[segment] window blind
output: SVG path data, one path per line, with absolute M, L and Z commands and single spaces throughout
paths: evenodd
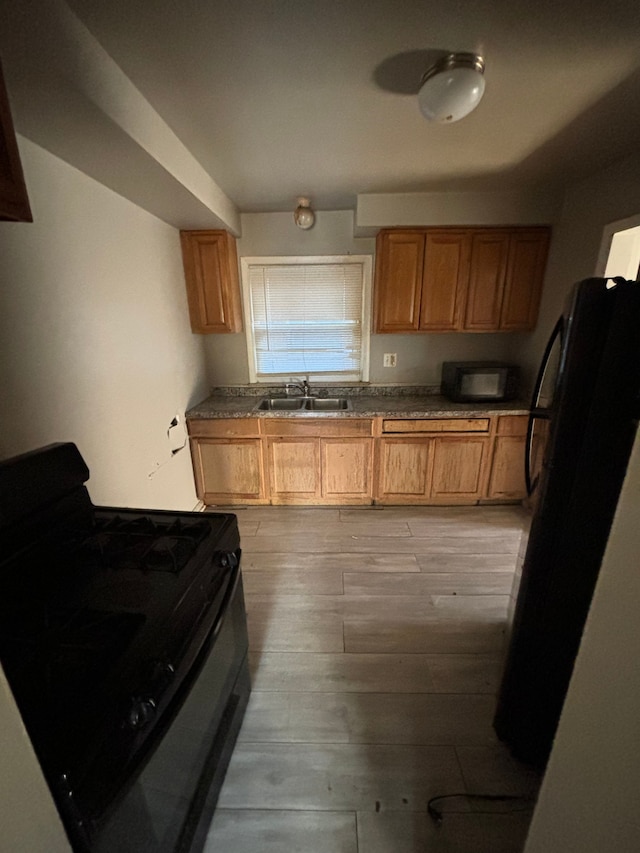
M 257 378 L 278 374 L 335 374 L 346 379 L 360 379 L 362 370 L 363 306 L 364 272 L 362 262 L 338 263 L 252 264 L 249 268 L 249 287 Z

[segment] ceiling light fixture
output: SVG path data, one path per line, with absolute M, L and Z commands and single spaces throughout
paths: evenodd
M 308 230 L 314 225 L 315 219 L 315 215 L 310 206 L 310 199 L 303 197 L 297 198 L 298 205 L 294 212 L 294 220 L 296 225 L 303 230 Z
M 420 111 L 427 120 L 442 123 L 451 123 L 462 119 L 477 107 L 484 93 L 485 87 L 484 71 L 485 67 L 484 59 L 479 55 L 468 53 L 451 53 L 439 60 L 427 70 L 422 79 L 418 99 Z

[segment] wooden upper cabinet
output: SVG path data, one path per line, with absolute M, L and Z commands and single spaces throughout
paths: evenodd
M 421 290 L 420 329 L 426 331 L 453 331 L 458 329 L 466 295 L 470 261 L 471 235 L 469 231 L 444 230 L 427 232 L 426 237 L 424 264 Z
M 181 240 L 188 300 L 192 331 L 198 333 L 233 333 L 242 331 L 242 317 L 236 244 L 235 237 L 223 230 L 206 230 L 202 231 L 181 231 Z
M 32 222 L 33 221 L 21 164 L 1 65 L 0 66 L 0 220 Z
M 529 330 L 535 328 L 549 241 L 549 228 L 462 228 L 387 230 L 379 232 L 376 245 L 375 307 L 374 328 L 375 332 L 456 331 L 488 332 Z
M 495 231 L 484 231 L 473 235 L 472 242 L 471 264 L 465 316 L 463 326 L 464 330 L 473 331 L 496 331 L 499 327 L 508 256 L 509 234 L 503 231 Z
M 546 227 L 514 232 L 510 235 L 509 253 L 505 286 L 500 321 L 500 329 L 508 331 L 531 330 L 536 325 L 549 243 L 549 233 Z
M 394 332 L 417 331 L 419 327 L 420 313 L 420 297 L 425 247 L 425 232 L 419 230 L 379 231 L 376 244 L 375 299 L 375 312 L 374 326 L 377 332 Z

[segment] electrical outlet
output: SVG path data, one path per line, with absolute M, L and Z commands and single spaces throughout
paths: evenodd
M 397 353 L 385 353 L 383 356 L 383 367 L 396 367 L 397 361 Z

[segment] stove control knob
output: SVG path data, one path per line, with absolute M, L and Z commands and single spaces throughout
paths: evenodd
M 151 698 L 144 699 L 137 697 L 132 700 L 127 719 L 128 726 L 133 730 L 137 731 L 145 727 L 154 717 L 156 713 L 156 704 Z
M 171 682 L 175 675 L 175 667 L 169 662 L 165 660 L 154 660 L 150 667 L 150 676 L 152 683 L 160 689 L 164 689 Z
M 233 552 L 229 552 L 224 554 L 220 560 L 220 565 L 225 568 L 235 568 L 238 564 L 238 559 L 237 555 Z

